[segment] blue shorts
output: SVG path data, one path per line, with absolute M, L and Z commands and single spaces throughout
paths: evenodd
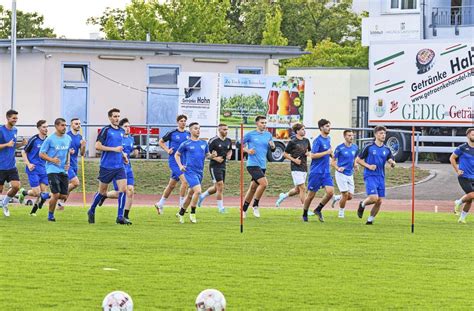
M 114 179 L 117 180 L 125 179 L 127 178 L 126 173 L 124 168 L 109 169 L 101 167 L 100 167 L 98 179 L 101 182 L 106 184 L 110 184 Z
M 34 188 L 40 186 L 40 184 L 49 185 L 48 176 L 46 173 L 42 174 L 41 173 L 29 172 L 27 169 L 28 182 L 29 180 L 30 187 Z
M 203 175 L 204 174 L 191 171 L 187 171 L 183 173 L 186 180 L 189 185 L 189 188 L 192 188 L 196 186 L 201 184 L 203 177 Z
M 180 180 L 180 176 L 184 173 L 179 169 L 179 166 L 175 163 L 171 162 L 169 163 L 169 167 L 171 171 L 171 173 L 170 178 L 176 181 L 178 181 Z
M 134 175 L 132 170 L 126 170 L 127 182 L 127 186 L 134 186 Z M 118 186 L 116 182 L 117 179 L 114 179 L 113 182 L 113 186 L 116 192 L 117 190 L 118 192 Z
M 366 190 L 367 195 L 377 195 L 382 198 L 385 197 L 385 180 L 383 176 L 365 176 L 364 179 Z
M 78 169 L 77 167 L 73 168 L 74 167 L 70 167 L 68 171 L 68 179 L 71 180 L 75 178 L 76 176 L 77 178 L 77 173 Z
M 332 186 L 334 186 L 332 178 L 330 174 L 330 173 L 323 174 L 313 173 L 310 172 L 308 180 L 308 184 L 307 188 L 309 191 L 316 192 L 321 188 L 328 186 L 334 187 Z

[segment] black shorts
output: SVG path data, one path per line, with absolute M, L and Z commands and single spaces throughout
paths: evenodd
M 466 194 L 473 192 L 474 192 L 474 179 L 467 178 L 459 176 L 458 179 L 460 185 L 463 190 Z
M 2 185 L 3 186 L 5 182 L 18 181 L 20 180 L 19 175 L 17 168 L 12 168 L 14 169 L 6 170 L 0 170 L 0 185 Z
M 265 175 L 266 169 L 263 169 L 257 166 L 248 166 L 247 169 L 248 173 L 250 174 L 252 178 L 251 180 L 257 182 L 258 184 L 258 180 L 264 177 L 265 177 Z
M 50 173 L 49 175 L 48 173 L 49 188 L 50 186 L 51 193 L 56 194 L 66 195 L 68 194 L 68 190 L 69 180 L 68 175 L 65 173 Z
M 212 167 L 214 166 L 209 166 L 210 175 L 213 182 L 213 183 L 220 182 L 220 181 L 225 182 L 226 169 L 225 166 L 220 167 L 218 166 Z

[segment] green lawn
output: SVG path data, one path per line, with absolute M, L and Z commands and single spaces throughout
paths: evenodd
M 136 160 L 132 162 L 136 183 L 136 192 L 144 194 L 161 194 L 169 179 L 169 170 L 167 165 L 167 161 L 154 161 Z M 287 161 L 282 163 L 268 163 L 267 175 L 270 183 L 266 191 L 266 195 L 271 196 L 277 196 L 279 193 L 287 191 L 294 186 L 291 177 L 290 165 Z M 226 182 L 226 195 L 235 196 L 239 196 L 240 162 L 232 161 L 228 163 Z M 410 183 L 411 179 L 411 170 L 406 168 L 386 169 L 386 187 L 403 184 Z M 93 192 L 97 191 L 97 177 L 99 169 L 97 160 L 88 160 L 85 165 L 86 171 L 86 186 L 87 192 Z M 355 174 L 356 193 L 364 191 L 362 170 Z M 206 162 L 203 181 L 203 188 L 205 189 L 211 185 L 211 182 L 208 169 L 208 162 Z M 28 185 L 23 163 L 18 160 L 18 167 L 23 185 Z M 416 171 L 416 180 L 422 179 L 429 175 L 429 171 L 418 169 Z M 250 177 L 245 169 L 244 179 L 246 188 Z M 80 188 L 75 191 L 82 191 Z
M 300 221 L 300 210 L 263 210 L 261 219 L 248 218 L 243 235 L 239 233 L 238 209 L 232 209 L 228 215 L 218 215 L 215 209 L 198 209 L 198 224 L 178 224 L 171 209 L 161 216 L 157 216 L 153 208 L 136 208 L 130 213 L 135 225 L 128 227 L 114 225 L 115 208 L 98 208 L 95 225 L 87 224 L 85 209 L 68 207 L 66 211 L 56 213 L 57 223 L 47 223 L 45 210 L 41 210 L 36 218 L 29 217 L 27 208 L 12 206 L 10 219 L 0 218 L 0 245 L 2 265 L 0 272 L 0 299 L 3 310 L 99 310 L 102 299 L 109 291 L 120 290 L 128 292 L 134 300 L 136 310 L 193 310 L 194 299 L 203 288 L 218 288 L 226 297 L 229 310 L 403 309 L 473 309 L 474 303 L 470 295 L 474 274 L 473 257 L 474 251 L 473 224 L 459 225 L 452 214 L 417 213 L 416 234 L 410 234 L 410 213 L 382 212 L 373 226 L 367 226 L 350 211 L 344 220 L 337 219 L 335 211 L 326 211 L 326 223 L 322 224 L 313 219 L 305 224 Z M 103 268 L 118 269 L 109 272 Z

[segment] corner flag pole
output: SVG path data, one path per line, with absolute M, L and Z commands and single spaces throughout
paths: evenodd
M 412 126 L 412 138 L 411 142 L 412 154 L 412 217 L 411 232 L 414 233 L 415 217 L 415 149 L 414 145 L 415 139 L 415 126 Z
M 83 203 L 83 207 L 86 208 L 86 198 L 85 179 L 85 161 L 84 156 L 85 155 L 81 154 L 81 165 L 82 181 L 82 185 Z M 81 126 L 80 131 L 81 136 L 83 136 L 83 131 Z
M 243 233 L 243 209 L 244 199 L 243 195 L 244 189 L 243 181 L 244 175 L 244 166 L 243 137 L 244 132 L 243 123 L 241 123 L 240 130 L 240 182 L 240 232 Z

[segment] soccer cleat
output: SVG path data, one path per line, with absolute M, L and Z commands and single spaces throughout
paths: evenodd
M 99 208 L 101 206 L 102 206 L 107 198 L 106 196 L 102 196 L 99 202 L 98 203 Z
M 339 210 L 338 214 L 338 218 L 345 218 L 345 215 L 344 210 Z
M 57 208 L 55 208 L 59 211 L 63 211 L 65 206 L 65 204 L 60 202 L 59 200 L 57 203 Z
M 189 216 L 191 223 L 197 223 L 196 214 L 192 214 L 192 212 Z
M 318 215 L 318 219 L 320 222 L 324 222 L 324 218 L 321 211 L 315 210 L 314 212 L 317 217 Z
M 32 212 L 32 213 L 29 214 L 30 216 L 35 217 L 37 216 L 37 214 Z
M 459 218 L 458 221 L 458 223 L 463 224 L 467 224 L 466 220 L 461 218 Z
M 221 214 L 226 214 L 227 212 L 225 208 L 221 208 L 223 209 L 218 209 L 218 212 Z
M 286 196 L 286 194 L 284 193 L 280 193 L 278 200 L 277 200 L 275 205 L 277 206 L 275 207 L 280 207 L 280 204 L 285 200 Z
M 260 218 L 260 213 L 259 208 L 258 206 L 254 206 L 253 208 L 252 206 L 253 211 L 253 215 L 257 218 Z
M 89 210 L 87 214 L 88 214 L 88 223 L 90 224 L 94 224 L 95 222 L 95 213 L 91 213 L 91 210 Z
M 455 215 L 459 215 L 460 214 L 460 210 L 462 205 L 462 201 L 458 200 L 455 200 L 454 203 L 454 207 L 453 211 Z
M 357 212 L 357 216 L 360 218 L 364 217 L 363 216 L 364 210 L 364 206 L 363 208 L 362 203 L 364 202 L 360 201 L 359 206 Z
M 373 221 L 368 221 L 367 220 L 366 225 L 373 225 Z
M 160 207 L 159 202 L 155 203 L 154 205 L 157 211 L 158 215 L 163 214 L 163 206 L 161 206 Z
M 303 215 L 302 218 L 303 222 L 308 222 L 308 216 Z
M 199 195 L 197 205 L 197 207 L 201 207 L 201 205 L 205 197 L 204 197 L 201 195 Z
M 336 203 L 341 200 L 341 195 L 334 195 L 332 198 L 332 200 L 331 207 L 334 208 Z
M 56 222 L 56 219 L 53 217 L 48 217 L 48 221 L 51 222 Z
M 119 217 L 117 218 L 116 219 L 116 224 L 125 225 L 132 225 L 132 222 L 131 222 L 127 219 L 123 217 Z
M 20 204 L 23 204 L 25 197 L 26 196 L 22 193 L 26 190 L 23 188 L 21 188 L 18 193 L 19 193 L 18 195 L 18 199 Z
M 3 206 L 2 204 L 3 213 L 5 217 L 9 217 L 10 216 L 10 212 L 7 206 Z
M 178 213 L 176 215 L 177 219 L 178 217 L 179 223 L 183 224 L 185 223 L 184 216 L 183 216 Z
M 315 216 L 315 213 L 309 210 L 308 211 L 308 216 Z

